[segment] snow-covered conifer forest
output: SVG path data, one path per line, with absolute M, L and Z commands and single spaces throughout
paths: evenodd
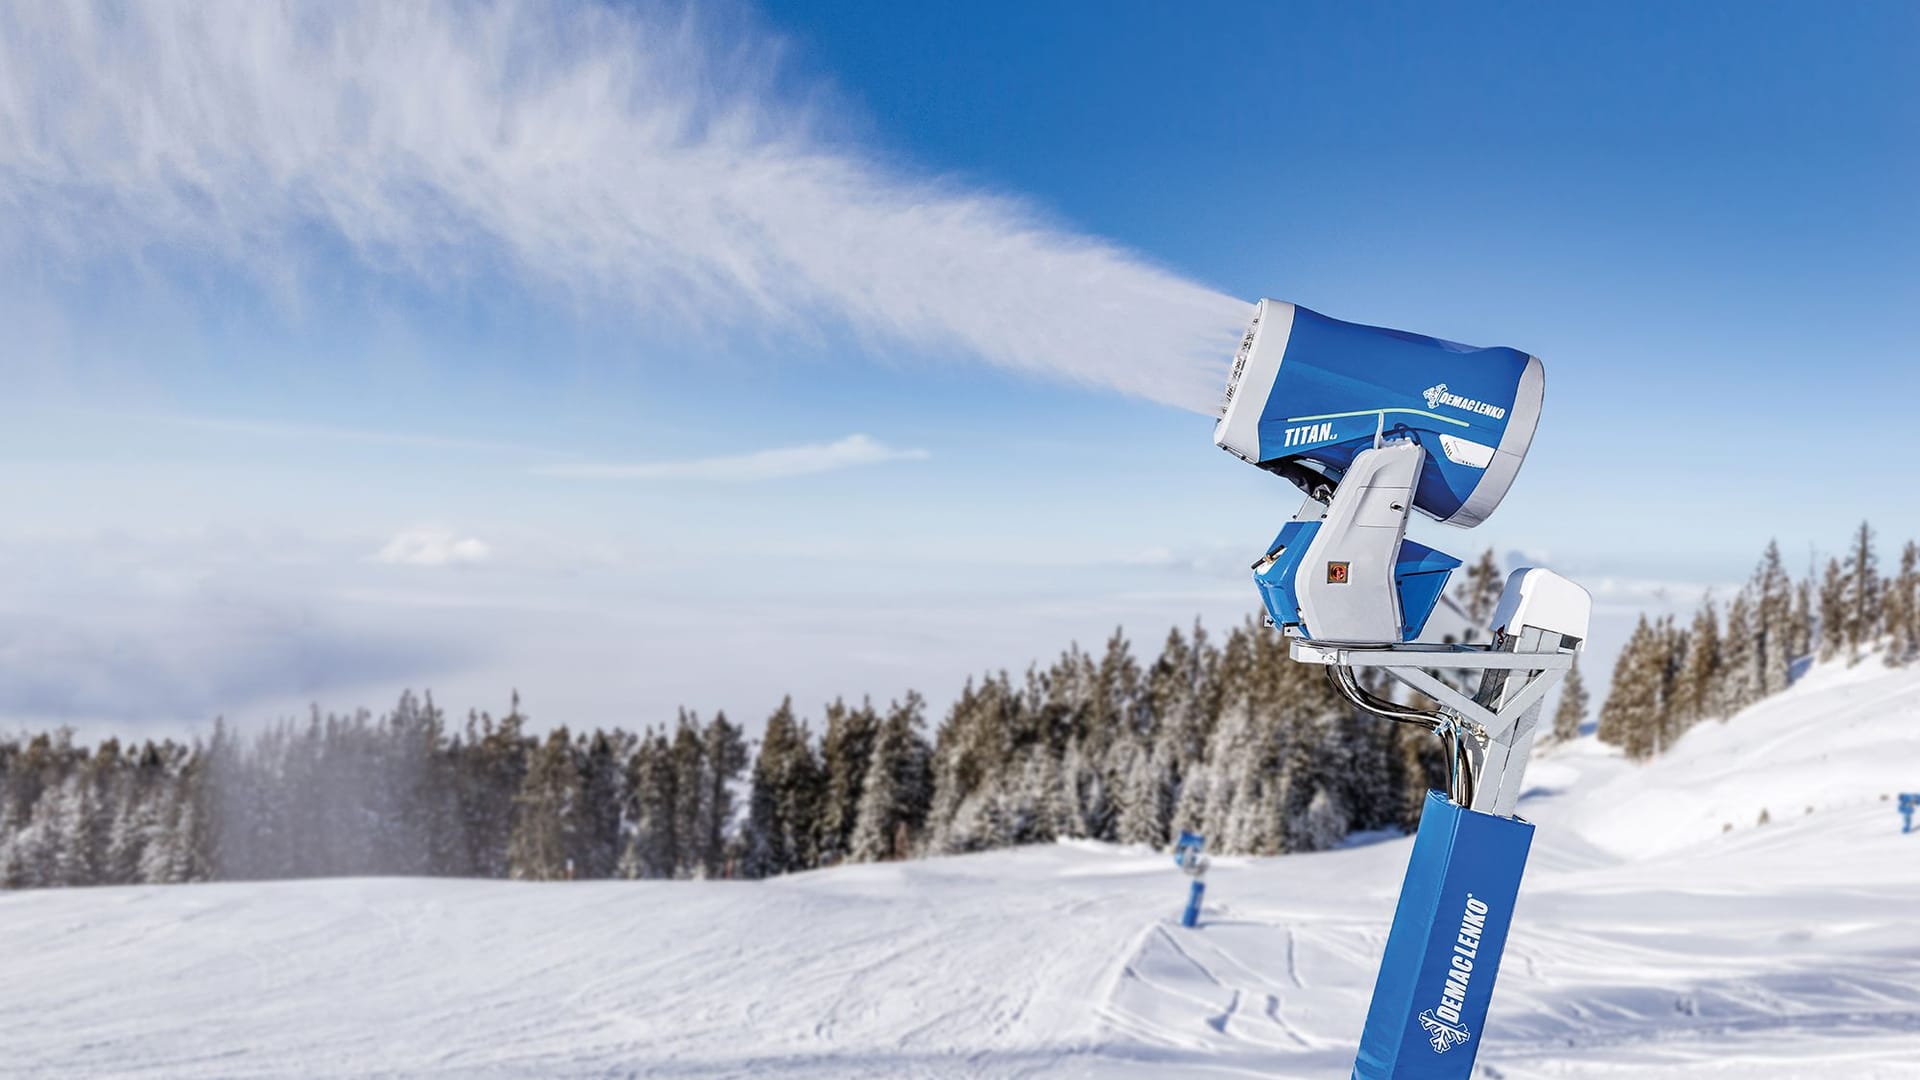
M 888 703 L 835 701 L 814 719 L 783 703 L 752 745 L 725 715 L 684 712 L 665 727 L 550 727 L 522 715 L 516 697 L 505 714 L 451 718 L 428 696 L 405 694 L 386 713 L 320 714 L 246 731 L 219 725 L 206 740 L 78 745 L 61 731 L 0 739 L 0 882 L 12 887 L 385 875 L 562 878 L 759 878 L 831 865 L 967 852 L 1070 838 L 1159 846 L 1183 828 L 1201 832 L 1223 853 L 1270 854 L 1327 849 L 1354 832 L 1411 827 L 1425 790 L 1440 783 L 1438 745 L 1417 731 L 1355 715 L 1310 668 L 1289 661 L 1283 639 L 1249 620 L 1217 640 L 1200 628 L 1172 631 L 1148 659 L 1117 632 L 1097 655 L 1072 647 L 1048 665 L 972 678 L 933 729 L 919 695 Z M 1784 688 L 1807 657 L 1903 665 L 1920 652 L 1920 546 L 1905 544 L 1891 574 L 1883 573 L 1865 524 L 1818 579 L 1794 581 L 1770 543 L 1749 583 L 1730 598 L 1708 597 L 1689 624 L 1643 620 L 1621 654 L 1598 716 L 1598 737 L 1640 760 L 1657 755 L 1696 722 L 1728 715 Z M 1502 576 L 1490 552 L 1461 575 L 1454 598 L 1472 622 L 1484 620 L 1497 598 Z M 1576 674 L 1549 723 L 1562 741 L 1579 733 L 1588 695 Z

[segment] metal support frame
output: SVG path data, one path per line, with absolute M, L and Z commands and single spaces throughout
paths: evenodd
M 1425 726 L 1443 739 L 1449 753 L 1450 795 L 1457 804 L 1504 817 L 1512 816 L 1517 804 L 1544 696 L 1574 663 L 1573 642 L 1555 633 L 1525 626 L 1516 636 L 1500 635 L 1492 645 L 1449 644 L 1347 645 L 1292 639 L 1289 652 L 1295 661 L 1326 666 L 1336 689 L 1362 709 L 1388 719 Z M 1375 669 L 1434 700 L 1440 707 L 1431 712 L 1378 699 L 1359 686 L 1357 669 Z M 1479 690 L 1472 697 L 1432 674 L 1435 670 L 1481 671 Z

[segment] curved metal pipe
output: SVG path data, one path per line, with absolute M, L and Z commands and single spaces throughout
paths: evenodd
M 1331 665 L 1327 668 L 1330 681 L 1338 693 L 1364 711 L 1393 721 L 1417 725 L 1437 733 L 1445 722 L 1439 713 L 1400 705 L 1373 695 L 1360 686 L 1352 668 L 1341 665 Z
M 1471 806 L 1476 794 L 1477 782 L 1473 769 L 1472 760 L 1466 749 L 1466 739 L 1471 737 L 1459 723 L 1450 718 L 1441 734 L 1447 750 L 1449 778 L 1449 796 L 1460 806 Z
M 1449 797 L 1459 806 L 1471 806 L 1477 785 L 1471 758 L 1467 751 L 1466 740 L 1471 737 L 1457 717 L 1439 710 L 1423 710 L 1401 705 L 1376 696 L 1361 687 L 1352 668 L 1342 665 L 1328 665 L 1329 682 L 1339 694 L 1361 710 L 1392 721 L 1420 726 L 1441 738 L 1447 759 Z

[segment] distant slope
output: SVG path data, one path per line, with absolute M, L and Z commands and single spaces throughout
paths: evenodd
M 846 867 L 765 883 L 578 883 L 370 880 L 98 889 L 0 895 L 0 1072 L 9 1075 L 281 1076 L 1320 1077 L 1346 1077 L 1408 850 L 1404 839 L 1313 855 L 1219 861 L 1211 874 L 1207 923 L 1193 932 L 1172 925 L 1185 884 L 1163 855 L 1076 843 L 898 865 Z M 1920 1078 L 1920 835 L 1904 836 L 1882 790 L 1920 789 L 1920 673 L 1820 668 L 1791 692 L 1727 723 L 1697 728 L 1664 760 L 1632 766 L 1585 739 L 1537 762 L 1522 813 L 1539 824 L 1536 847 L 1480 1055 L 1485 1077 Z
M 1687 732 L 1670 751 L 1643 767 L 1627 769 L 1587 792 L 1570 820 L 1573 827 L 1594 842 L 1623 853 L 1670 850 L 1712 839 L 1730 825 L 1736 833 L 1754 826 L 1764 809 L 1775 824 L 1807 812 L 1864 806 L 1900 791 L 1920 791 L 1920 669 L 1888 670 L 1877 658 L 1849 667 L 1840 663 L 1817 665 L 1785 692 L 1749 708 L 1727 722 L 1709 721 Z M 1881 812 L 1893 821 L 1894 807 L 1882 805 Z

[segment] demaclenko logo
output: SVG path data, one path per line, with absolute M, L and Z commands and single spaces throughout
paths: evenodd
M 1488 416 L 1497 419 L 1504 419 L 1507 409 L 1449 393 L 1446 384 L 1442 383 L 1429 388 L 1422 392 L 1430 410 L 1444 405 Z
M 1419 1014 L 1418 1020 L 1436 1053 L 1441 1053 L 1471 1040 L 1472 1034 L 1462 1023 L 1462 1013 L 1489 906 L 1469 893 L 1466 898 L 1463 914 L 1438 1005 Z

